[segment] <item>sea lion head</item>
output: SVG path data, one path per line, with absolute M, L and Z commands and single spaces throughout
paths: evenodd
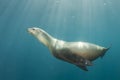
M 52 45 L 51 44 L 55 43 L 55 39 L 42 29 L 41 28 L 33 27 L 32 28 L 28 28 L 28 32 L 38 39 L 38 40 L 48 47 Z
M 37 37 L 37 36 L 41 36 L 45 34 L 45 30 L 44 32 L 43 30 L 39 28 L 34 27 L 32 28 L 28 28 L 28 32 L 34 36 Z

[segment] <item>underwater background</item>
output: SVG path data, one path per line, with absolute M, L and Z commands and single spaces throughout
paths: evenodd
M 0 80 L 120 80 L 120 44 L 120 0 L 0 0 Z M 93 62 L 93 66 L 88 67 L 89 71 L 88 72 L 84 71 L 77 67 L 73 65 L 66 62 L 64 62 L 53 57 L 49 51 L 48 48 L 43 45 L 36 39 L 27 32 L 27 28 L 31 28 L 29 27 L 38 27 L 43 29 L 54 37 L 67 41 L 83 41 L 97 44 L 103 46 L 107 47 L 112 46 L 103 58 L 99 58 Z

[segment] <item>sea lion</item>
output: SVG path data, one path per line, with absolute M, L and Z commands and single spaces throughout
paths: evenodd
M 43 30 L 39 28 L 35 27 L 31 28 L 28 28 L 28 32 L 38 39 L 41 42 L 46 46 L 47 46 L 51 53 L 57 58 L 62 60 L 73 64 L 77 66 L 86 71 L 88 71 L 87 66 L 91 66 L 92 65 L 92 61 L 93 61 L 99 57 L 103 57 L 105 53 L 109 48 L 107 48 L 94 44 L 86 42 L 69 42 L 61 40 L 59 40 L 55 38 L 54 38 L 46 32 Z

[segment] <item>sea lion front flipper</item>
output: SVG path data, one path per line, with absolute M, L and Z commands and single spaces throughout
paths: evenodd
M 94 64 L 89 60 L 85 59 L 84 65 L 85 64 L 87 66 L 92 66 Z
M 78 67 L 85 71 L 89 71 L 88 70 L 86 66 L 76 65 Z
M 93 65 L 92 62 L 86 59 L 81 57 L 81 58 L 80 62 L 76 64 L 76 66 L 86 71 L 88 71 L 87 66 L 92 66 Z
M 75 63 L 76 65 L 85 66 L 92 66 L 93 65 L 91 61 L 84 58 L 80 56 L 78 56 L 80 57 L 75 59 L 77 59 Z

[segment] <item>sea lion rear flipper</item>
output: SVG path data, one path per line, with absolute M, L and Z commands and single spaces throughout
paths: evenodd
M 109 46 L 107 49 L 106 47 L 103 51 L 103 54 L 101 54 L 101 57 L 102 59 L 105 54 L 110 48 Z
M 76 65 L 78 67 L 82 69 L 83 70 L 88 71 L 87 67 L 86 66 Z

